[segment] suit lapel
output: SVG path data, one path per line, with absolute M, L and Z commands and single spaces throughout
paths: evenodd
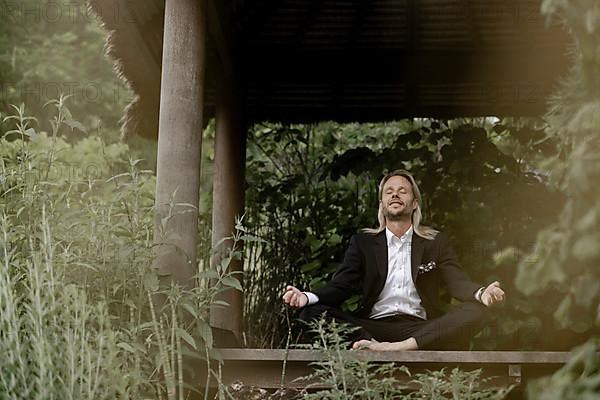
M 421 237 L 414 232 L 413 232 L 411 248 L 411 268 L 413 283 L 417 284 L 416 283 L 418 272 L 417 268 L 421 263 L 424 251 L 425 245 L 425 239 Z
M 375 252 L 377 269 L 383 282 L 386 280 L 388 271 L 388 257 L 387 240 L 385 230 L 375 236 Z

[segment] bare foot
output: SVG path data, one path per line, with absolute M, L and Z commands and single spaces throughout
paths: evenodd
M 369 347 L 379 342 L 373 340 L 369 340 L 363 339 L 353 343 L 352 348 L 353 350 L 364 349 L 369 349 L 371 348 Z
M 362 349 L 378 351 L 403 351 L 418 350 L 418 346 L 416 340 L 412 337 L 403 341 L 395 342 L 380 342 L 368 340 L 361 340 L 354 343 L 352 347 L 354 349 Z

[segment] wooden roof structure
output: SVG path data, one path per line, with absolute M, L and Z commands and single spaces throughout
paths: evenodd
M 566 34 L 557 26 L 548 26 L 540 12 L 541 0 L 244 0 L 218 1 L 208 0 L 207 23 L 208 27 L 205 116 L 215 116 L 216 77 L 227 63 L 233 66 L 229 73 L 239 78 L 245 115 L 248 122 L 264 120 L 292 122 L 310 122 L 324 120 L 366 122 L 393 120 L 409 117 L 522 116 L 540 115 L 545 111 L 546 99 L 569 64 L 566 54 Z M 123 127 L 125 134 L 136 133 L 146 137 L 157 137 L 164 13 L 164 0 L 120 0 L 121 18 L 115 18 L 113 13 L 100 13 L 105 25 L 111 32 L 108 45 L 110 55 L 118 61 L 120 71 L 130 83 L 136 95 L 127 112 Z M 97 1 L 102 10 L 114 8 L 113 1 Z

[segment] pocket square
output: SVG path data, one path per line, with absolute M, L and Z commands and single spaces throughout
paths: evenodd
M 423 274 L 428 272 L 436 268 L 436 264 L 435 261 L 431 261 L 425 264 L 422 264 L 418 266 L 418 274 Z

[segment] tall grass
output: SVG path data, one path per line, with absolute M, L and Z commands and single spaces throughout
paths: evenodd
M 0 391 L 2 398 L 22 399 L 114 399 L 125 394 L 130 383 L 128 377 L 119 367 L 117 335 L 111 328 L 110 320 L 105 303 L 90 303 L 84 291 L 72 284 L 67 284 L 62 271 L 54 268 L 53 261 L 56 244 L 52 239 L 46 207 L 42 205 L 38 238 L 29 237 L 25 241 L 23 250 L 29 257 L 19 257 L 14 247 L 17 237 L 7 213 L 3 212 L 0 219 L 3 250 L 3 272 L 0 276 L 0 351 L 4 359 L 0 366 Z
M 125 144 L 105 144 L 99 136 L 90 135 L 73 144 L 65 141 L 61 134 L 78 125 L 66 105 L 65 97 L 48 104 L 55 112 L 49 133 L 37 131 L 35 119 L 27 116 L 23 106 L 14 108 L 14 114 L 3 119 L 4 126 L 14 128 L 0 134 L 0 350 L 3 360 L 0 364 L 0 399 L 78 399 L 154 398 L 181 399 L 204 384 L 210 376 L 197 377 L 186 367 L 190 358 L 208 361 L 216 356 L 208 323 L 208 309 L 219 292 L 229 287 L 239 287 L 239 282 L 227 272 L 227 260 L 241 258 L 236 243 L 244 238 L 240 223 L 229 255 L 217 269 L 209 269 L 200 264 L 194 289 L 185 290 L 177 286 L 159 287 L 158 275 L 151 267 L 155 242 L 153 228 L 155 178 L 151 172 L 140 169 L 140 160 L 134 160 Z M 210 258 L 209 238 L 201 237 L 199 253 L 206 259 Z M 171 232 L 160 232 L 159 240 L 169 236 Z M 160 294 L 163 302 L 152 302 Z
M 68 234 L 74 221 L 69 218 L 69 211 L 74 205 L 69 194 L 74 194 L 71 182 L 50 176 L 55 157 L 66 145 L 57 137 L 67 109 L 57 103 L 59 111 L 54 120 L 52 137 L 37 133 L 32 126 L 35 120 L 24 115 L 23 107 L 16 109 L 16 115 L 4 120 L 15 122 L 15 130 L 4 133 L 1 144 L 1 153 L 0 251 L 2 255 L 2 270 L 0 274 L 0 354 L 4 355 L 0 367 L 0 397 L 14 399 L 112 399 L 126 396 L 129 388 L 133 386 L 132 375 L 124 371 L 120 361 L 119 332 L 113 329 L 108 305 L 104 298 L 88 295 L 85 282 L 78 282 L 81 277 L 74 269 L 85 269 L 74 261 L 74 255 L 81 255 L 77 241 Z M 88 263 L 81 262 L 91 268 L 98 268 Z

